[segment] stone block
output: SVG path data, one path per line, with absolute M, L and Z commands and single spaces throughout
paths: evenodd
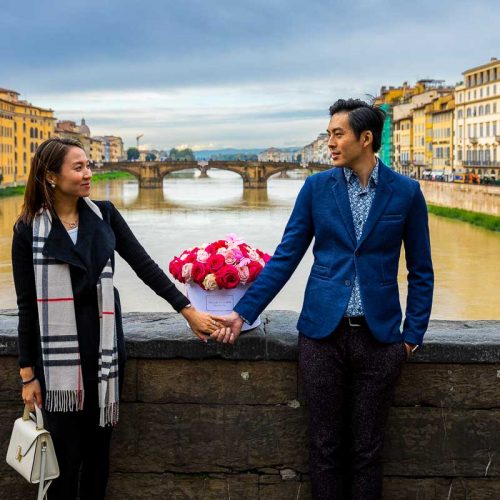
M 0 356 L 0 401 L 16 401 L 22 404 L 21 392 L 22 388 L 20 383 L 19 368 L 17 357 L 11 356 Z
M 161 500 L 259 500 L 258 483 L 258 476 L 254 474 L 241 474 L 226 476 L 176 474 L 167 473 L 163 474 L 134 474 L 112 473 L 110 479 L 107 494 L 108 500 L 134 500 L 138 499 Z
M 295 362 L 263 361 L 232 361 L 210 360 L 197 361 L 177 359 L 178 360 L 138 360 L 137 369 L 137 399 L 144 402 L 165 403 L 249 404 L 284 404 L 297 398 L 297 367 Z
M 495 500 L 500 498 L 500 480 L 494 479 L 446 478 L 418 478 L 384 477 L 384 492 L 383 496 L 384 500 L 486 500 Z
M 451 407 L 458 408 L 500 408 L 500 364 L 424 364 L 408 363 L 404 366 L 402 375 L 397 387 L 394 405 L 399 406 Z
M 392 408 L 390 413 L 386 439 L 384 474 L 401 476 L 500 477 L 500 410 L 466 410 L 450 408 L 416 408 Z
M 126 402 L 133 402 L 137 400 L 137 368 L 138 360 L 134 359 L 128 359 L 125 366 L 125 371 L 122 392 L 121 397 L 121 401 Z
M 137 404 L 122 404 L 121 420 L 114 437 L 112 449 L 112 470 L 126 472 L 185 472 L 208 473 L 248 470 L 267 467 L 289 468 L 303 472 L 307 470 L 307 441 L 306 416 L 303 408 L 294 409 L 285 405 L 272 406 L 179 404 Z

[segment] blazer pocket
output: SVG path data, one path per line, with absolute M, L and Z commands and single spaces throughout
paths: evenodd
M 397 222 L 402 220 L 402 214 L 384 214 L 379 218 L 380 222 Z
M 310 274 L 313 276 L 315 276 L 327 278 L 330 276 L 330 270 L 328 267 L 317 264 L 313 264 Z

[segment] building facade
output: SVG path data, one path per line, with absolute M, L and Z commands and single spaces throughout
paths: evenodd
M 434 179 L 437 178 L 441 180 L 452 180 L 453 174 L 453 131 L 455 100 L 454 95 L 450 94 L 439 98 L 429 104 L 426 108 L 427 127 L 430 128 L 430 139 L 432 144 L 430 149 L 431 157 L 426 159 L 432 166 L 431 170 L 427 175 Z M 428 124 L 430 119 L 430 127 Z
M 500 61 L 496 58 L 492 58 L 490 62 L 463 72 L 464 79 L 462 84 L 456 87 L 454 129 L 455 134 L 454 147 L 454 159 L 453 163 L 455 172 L 476 174 L 483 178 L 500 179 Z
M 81 143 L 92 166 L 100 166 L 103 162 L 105 158 L 105 146 L 103 141 L 98 137 L 91 137 L 91 132 L 83 117 L 79 126 L 73 121 L 70 120 L 58 121 L 55 130 L 55 135 L 65 138 L 69 138 L 77 140 Z
M 8 185 L 25 184 L 29 176 L 31 160 L 38 145 L 54 134 L 54 118 L 52 110 L 39 107 L 19 98 L 20 94 L 14 90 L 0 89 L 0 179 L 2 185 Z
M 313 142 L 307 145 L 300 151 L 301 157 L 301 162 L 304 166 L 310 163 L 331 164 L 332 162 L 330 153 L 328 147 L 328 135 L 325 133 L 321 133 Z

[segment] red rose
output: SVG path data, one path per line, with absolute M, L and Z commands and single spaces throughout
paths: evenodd
M 201 263 L 202 262 L 195 261 L 193 264 L 192 270 L 191 271 L 191 275 L 194 281 L 200 284 L 202 283 L 207 273 L 205 264 Z
M 206 247 L 205 250 L 206 251 L 210 254 L 216 254 L 216 253 L 218 249 L 226 246 L 226 242 L 223 240 L 217 240 Z
M 249 272 L 249 276 L 248 283 L 255 281 L 255 280 L 262 270 L 262 265 L 255 261 L 251 261 L 248 265 Z
M 248 246 L 245 244 L 243 244 L 239 246 L 239 248 L 243 256 L 243 257 L 248 258 Z
M 231 265 L 225 265 L 218 270 L 215 274 L 217 284 L 220 288 L 231 289 L 236 287 L 240 282 L 239 274 L 237 268 Z
M 178 258 L 176 257 L 170 262 L 169 267 L 169 271 L 175 279 L 179 280 L 179 282 L 182 278 L 182 268 L 183 262 Z
M 185 258 L 183 262 L 186 263 L 192 263 L 194 264 L 197 260 L 197 252 L 193 251 Z
M 214 273 L 220 269 L 224 266 L 225 262 L 224 256 L 220 254 L 216 254 L 209 257 L 206 264 L 209 270 Z

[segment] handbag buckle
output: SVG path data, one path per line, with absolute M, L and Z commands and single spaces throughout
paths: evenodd
M 16 451 L 16 457 L 15 455 L 16 460 L 20 462 L 21 461 L 23 457 L 22 453 L 22 449 L 20 445 L 18 445 Z

